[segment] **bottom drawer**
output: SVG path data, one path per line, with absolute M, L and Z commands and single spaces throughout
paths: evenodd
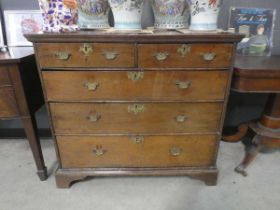
M 213 135 L 189 135 L 187 136 L 100 136 L 58 136 L 57 140 L 62 166 L 62 168 L 80 168 L 103 167 L 171 167 L 194 166 L 210 166 L 214 164 L 215 159 L 217 136 Z
M 18 116 L 17 104 L 15 98 L 13 90 L 11 87 L 6 87 L 4 88 L 0 88 L 0 118 L 5 118 L 14 117 Z

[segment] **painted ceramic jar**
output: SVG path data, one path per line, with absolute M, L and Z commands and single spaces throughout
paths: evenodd
M 191 22 L 190 29 L 193 30 L 216 30 L 217 28 L 217 21 L 220 8 L 222 1 L 223 0 L 186 0 L 189 2 L 191 10 Z
M 108 17 L 110 7 L 109 6 L 108 0 L 78 0 L 78 25 L 82 28 L 88 29 L 92 29 L 109 28 Z
M 189 7 L 186 1 L 187 0 L 153 0 L 152 5 L 154 13 L 155 18 L 155 22 L 154 26 L 155 28 L 166 29 L 171 29 L 186 28 L 188 27 L 189 11 Z
M 68 32 L 77 31 L 79 28 L 77 24 L 78 16 L 78 12 L 77 12 L 75 0 L 39 0 L 39 5 L 42 13 L 43 19 L 43 31 L 46 32 Z
M 115 26 L 113 26 L 117 29 L 141 29 L 141 17 L 144 0 L 109 0 L 110 6 L 112 10 L 114 18 Z

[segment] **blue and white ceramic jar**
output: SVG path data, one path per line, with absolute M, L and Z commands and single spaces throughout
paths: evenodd
M 96 29 L 109 28 L 108 19 L 109 9 L 110 9 L 109 5 L 108 0 L 79 0 L 77 1 L 78 5 L 78 16 L 79 14 L 78 20 L 78 24 L 80 28 L 87 29 Z
M 219 12 L 222 2 L 222 0 L 186 0 L 189 2 L 191 10 L 191 22 L 190 29 L 193 30 L 216 30 L 217 28 L 217 21 Z
M 164 29 L 171 29 L 186 28 L 188 27 L 189 11 L 189 7 L 186 1 L 187 0 L 153 0 L 152 2 L 153 12 L 154 10 L 155 22 L 154 26 L 155 28 Z
M 70 32 L 79 30 L 79 28 L 77 24 L 78 17 L 78 13 L 76 9 L 72 9 L 68 7 L 64 4 L 64 0 L 39 0 L 39 4 L 40 8 L 43 18 L 43 31 L 46 32 Z
M 109 0 L 110 6 L 112 10 L 114 18 L 115 25 L 113 26 L 117 29 L 125 30 L 130 29 L 141 29 L 141 17 L 144 0 Z

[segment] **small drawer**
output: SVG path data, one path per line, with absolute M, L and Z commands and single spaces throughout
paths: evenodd
M 5 67 L 0 67 L 0 87 L 6 86 L 10 86 L 11 84 L 11 82 L 9 76 L 8 69 Z
M 50 107 L 52 115 L 54 128 L 56 134 L 109 134 L 154 133 L 182 133 L 205 132 L 217 132 L 219 125 L 223 103 L 143 103 L 140 102 L 136 103 L 50 103 Z
M 3 87 L 1 88 L 0 89 L 0 118 L 5 118 L 14 117 L 18 116 L 18 112 L 16 100 L 14 94 L 13 89 L 9 87 Z
M 62 168 L 78 168 L 107 167 L 186 167 L 190 166 L 195 167 L 210 166 L 214 165 L 217 140 L 217 136 L 213 135 L 190 135 L 186 136 L 106 136 L 97 137 L 93 136 L 57 136 L 57 141 L 62 164 Z
M 83 71 L 43 71 L 43 77 L 47 93 L 47 97 L 48 101 L 76 101 L 109 100 L 131 100 L 176 101 L 211 100 L 223 100 L 225 96 L 224 90 L 226 89 L 229 75 L 229 71 L 142 71 Z
M 65 67 L 89 67 L 93 68 L 97 67 L 101 68 L 105 67 L 109 68 L 112 67 L 116 68 L 121 67 L 135 67 L 135 49 L 134 44 L 118 44 L 96 43 L 63 43 L 65 44 L 57 43 L 40 43 L 36 45 L 38 50 L 38 59 L 42 68 Z
M 140 44 L 138 45 L 139 63 L 139 67 L 144 68 L 202 68 L 227 68 L 231 66 L 233 47 L 231 44 Z

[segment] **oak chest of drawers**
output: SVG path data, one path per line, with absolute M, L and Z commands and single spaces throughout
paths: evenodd
M 27 36 L 34 44 L 53 132 L 55 140 L 59 166 L 56 176 L 57 186 L 63 188 L 68 187 L 72 181 L 79 180 L 89 176 L 134 175 L 184 175 L 199 178 L 209 185 L 215 185 L 217 178 L 216 158 L 230 84 L 235 49 L 235 45 L 243 37 L 238 34 L 221 33 L 213 34 L 182 34 L 174 32 L 150 34 L 91 32 L 80 32 L 71 34 L 31 34 Z

